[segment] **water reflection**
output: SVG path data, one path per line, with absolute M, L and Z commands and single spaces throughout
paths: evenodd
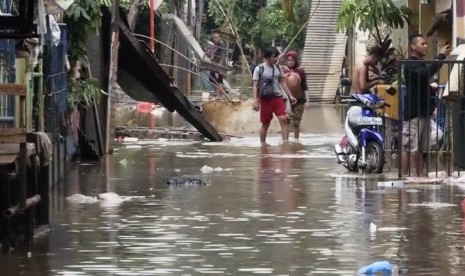
M 453 186 L 422 185 L 391 188 L 378 186 L 379 177 L 357 177 L 348 174 L 333 161 L 332 145 L 338 134 L 305 134 L 301 141 L 279 144 L 279 137 L 270 137 L 271 146 L 261 148 L 257 137 L 233 140 L 223 143 L 207 143 L 159 140 L 124 146 L 119 149 L 103 163 L 79 164 L 71 170 L 66 187 L 54 206 L 51 234 L 37 241 L 32 257 L 5 256 L 0 259 L 4 275 L 187 275 L 207 274 L 242 275 L 261 274 L 284 275 L 353 275 L 357 269 L 374 261 L 387 260 L 396 264 L 408 275 L 458 275 L 464 268 L 463 218 L 460 207 L 463 191 Z M 131 199 L 120 204 L 106 205 L 101 203 L 79 206 L 64 203 L 63 196 L 75 193 L 93 195 L 110 190 Z M 207 180 L 210 185 L 198 187 L 168 187 L 165 180 L 173 176 L 195 176 Z M 203 165 L 223 170 L 202 172 Z M 370 231 L 371 222 L 377 226 L 377 232 Z
M 293 173 L 302 169 L 302 160 L 290 158 L 276 158 L 269 154 L 274 153 L 274 148 L 267 146 L 260 147 L 260 166 L 258 170 L 258 177 L 257 182 L 258 196 L 260 203 L 260 209 L 266 212 L 291 212 L 297 209 L 303 201 L 299 197 L 304 196 L 303 186 L 298 182 L 293 182 L 299 175 Z M 295 150 L 293 152 L 292 144 L 288 143 L 284 143 L 279 146 L 279 154 L 282 155 L 292 154 Z

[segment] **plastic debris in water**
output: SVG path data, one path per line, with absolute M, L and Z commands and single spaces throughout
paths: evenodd
M 370 231 L 371 233 L 375 233 L 377 231 L 377 227 L 372 221 L 370 224 Z
M 108 193 L 102 193 L 98 195 L 98 198 L 101 200 L 109 202 L 121 202 L 125 200 L 122 197 L 115 193 L 111 192 L 106 192 Z
M 209 173 L 215 170 L 213 169 L 215 168 L 210 167 L 206 165 L 205 165 L 199 170 L 203 173 Z
M 398 270 L 397 266 L 394 265 L 387 261 L 378 261 L 380 262 L 375 262 L 371 264 L 361 268 L 358 270 L 357 275 L 379 275 L 375 273 L 384 273 L 381 275 L 398 275 Z
M 207 183 L 201 179 L 197 178 L 183 177 L 171 177 L 167 182 L 168 185 L 175 186 L 182 186 L 180 185 L 187 186 L 200 186 L 207 185 Z
M 397 181 L 393 181 L 379 182 L 377 184 L 378 187 L 395 188 L 403 188 L 404 186 L 404 181 L 400 180 L 395 180 Z
M 205 165 L 200 169 L 201 171 L 201 172 L 205 173 L 216 172 L 220 172 L 224 171 L 224 169 L 220 167 L 213 168 L 206 165 Z
M 66 198 L 67 201 L 71 203 L 78 204 L 92 204 L 98 202 L 98 199 L 94 197 L 86 196 L 85 196 L 81 194 L 74 194 Z
M 125 159 L 122 160 L 118 162 L 123 165 L 127 165 L 128 161 Z

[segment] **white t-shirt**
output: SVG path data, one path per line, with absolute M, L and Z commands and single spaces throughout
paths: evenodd
M 263 73 L 261 74 L 261 78 L 264 79 L 269 79 L 274 78 L 274 89 L 276 93 L 283 94 L 282 90 L 280 86 L 280 80 L 285 77 L 281 69 L 276 65 L 272 66 L 265 63 L 263 63 L 258 66 L 255 67 L 253 74 L 253 79 L 254 81 L 258 81 L 260 77 L 260 67 L 263 66 Z M 274 67 L 274 71 L 273 73 L 273 69 Z

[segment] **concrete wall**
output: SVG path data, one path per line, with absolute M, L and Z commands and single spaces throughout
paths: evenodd
M 202 103 L 203 114 L 208 121 L 221 133 L 237 135 L 257 134 L 261 125 L 259 121 L 259 112 L 253 111 L 251 102 L 245 102 L 235 103 L 227 102 L 214 101 Z M 301 126 L 303 132 L 312 133 L 337 133 L 342 132 L 342 120 L 344 112 L 343 108 L 339 106 L 329 105 L 312 105 L 309 110 L 305 112 L 303 118 Z M 275 117 L 271 123 L 270 130 L 271 133 L 278 133 L 280 130 L 278 122 Z

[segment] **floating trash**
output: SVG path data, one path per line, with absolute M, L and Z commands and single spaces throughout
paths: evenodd
M 95 197 L 85 196 L 81 194 L 74 194 L 72 195 L 67 197 L 66 200 L 71 203 L 76 204 L 92 204 L 98 202 L 98 199 Z
M 387 261 L 381 261 L 379 262 L 375 262 L 358 270 L 357 275 L 378 275 L 375 273 L 382 272 L 384 276 L 388 274 L 384 274 L 386 273 L 390 273 L 388 275 L 397 275 L 398 271 L 398 267 L 394 265 Z
M 379 182 L 377 183 L 378 187 L 395 188 L 403 188 L 405 183 L 401 180 L 396 180 L 394 181 L 385 181 Z
M 207 185 L 207 182 L 206 182 L 199 178 L 183 177 L 171 177 L 166 183 L 168 184 L 166 185 L 177 186 L 200 186 Z
M 439 202 L 424 202 L 422 203 L 411 203 L 407 205 L 409 206 L 416 207 L 420 207 L 437 208 L 442 208 L 455 207 L 458 205 L 456 204 L 445 203 Z
M 122 165 L 127 165 L 128 161 L 125 159 L 122 160 L 118 162 Z

